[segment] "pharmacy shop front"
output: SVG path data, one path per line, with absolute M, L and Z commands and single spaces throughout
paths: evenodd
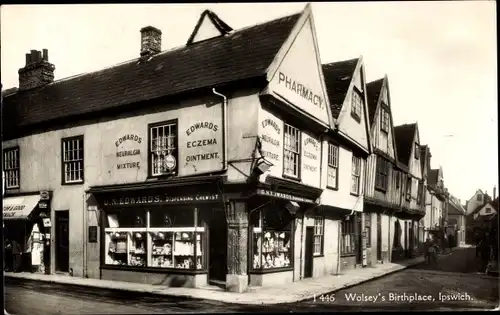
M 162 186 L 158 184 L 154 187 L 126 185 L 122 187 L 94 187 L 91 191 L 100 205 L 101 209 L 101 279 L 125 281 L 181 287 L 198 287 L 207 285 L 211 280 L 224 282 L 226 274 L 227 230 L 225 214 L 221 195 L 216 182 L 209 183 L 192 183 L 188 185 Z

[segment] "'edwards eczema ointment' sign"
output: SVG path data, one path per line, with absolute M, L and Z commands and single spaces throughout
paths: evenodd
M 179 135 L 179 175 L 185 175 L 217 171 L 222 169 L 222 141 L 223 143 L 221 126 L 216 119 L 208 119 L 199 121 L 193 123 L 192 120 L 184 127 Z

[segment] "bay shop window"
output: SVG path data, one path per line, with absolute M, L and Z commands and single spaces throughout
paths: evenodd
M 148 210 L 138 209 L 129 209 L 107 213 L 107 226 L 105 230 L 105 264 L 126 266 L 181 269 L 202 270 L 206 268 L 206 227 L 199 218 L 197 208 L 178 208 L 173 209 L 153 209 Z
M 293 219 L 289 212 L 283 209 L 270 208 L 255 211 L 250 214 L 250 220 L 252 247 L 252 264 L 251 266 L 253 270 L 270 270 L 284 268 L 293 268 Z

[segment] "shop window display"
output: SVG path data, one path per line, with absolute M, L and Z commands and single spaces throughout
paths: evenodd
M 271 210 L 263 210 L 252 213 L 251 218 L 253 245 L 253 269 L 264 269 L 287 268 L 292 267 L 293 262 L 292 255 L 292 218 L 286 210 L 276 209 Z
M 108 226 L 105 230 L 107 249 L 106 264 L 145 267 L 185 269 L 191 269 L 201 270 L 205 268 L 205 226 L 199 226 L 201 222 L 194 223 L 195 211 L 191 208 L 186 211 L 172 210 L 148 210 L 145 217 L 150 220 L 142 220 L 138 214 L 131 215 L 123 220 L 124 214 L 108 214 Z M 127 227 L 122 227 L 121 222 L 126 222 Z M 136 217 L 131 220 L 131 216 Z

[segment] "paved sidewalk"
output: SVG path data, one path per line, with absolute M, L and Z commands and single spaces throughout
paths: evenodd
M 311 278 L 280 286 L 266 287 L 250 287 L 247 293 L 235 293 L 207 288 L 178 288 L 118 281 L 114 281 L 73 277 L 64 275 L 50 275 L 26 273 L 18 273 L 4 272 L 5 277 L 18 278 L 64 284 L 134 292 L 148 293 L 158 295 L 173 296 L 199 299 L 214 300 L 227 303 L 263 305 L 290 303 L 311 299 L 315 296 L 351 287 L 424 262 L 424 257 L 419 257 L 398 263 L 387 263 L 372 267 L 349 270 L 340 275 L 334 275 L 317 278 Z

